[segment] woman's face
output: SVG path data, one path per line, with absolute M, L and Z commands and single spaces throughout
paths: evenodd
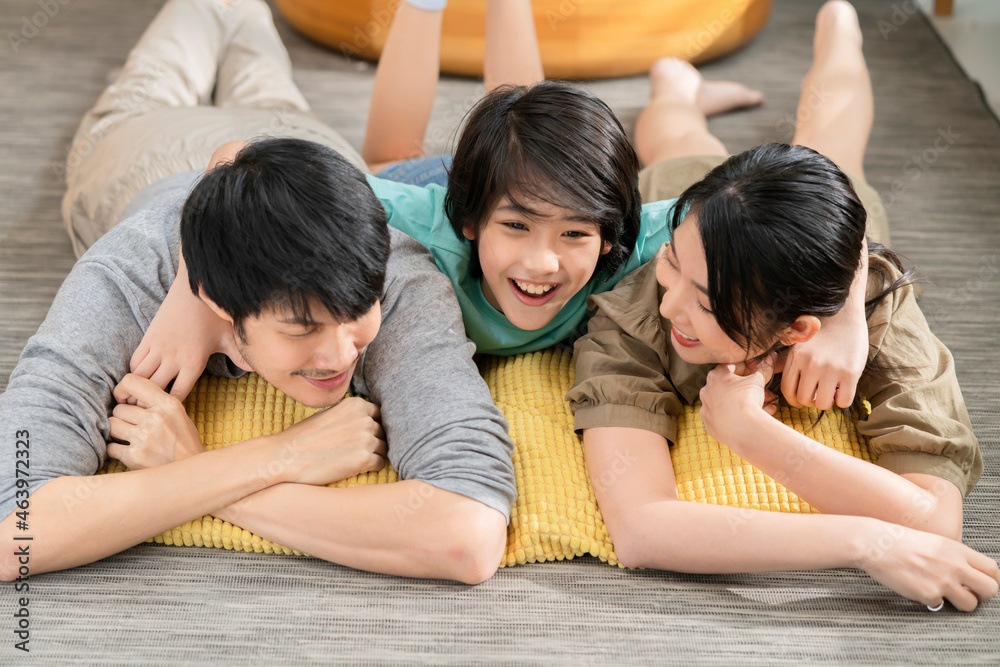
M 683 360 L 695 364 L 741 363 L 748 358 L 747 351 L 740 344 L 729 337 L 718 325 L 706 292 L 708 281 L 706 257 L 695 216 L 689 213 L 672 234 L 672 240 L 658 258 L 656 270 L 657 282 L 666 289 L 660 305 L 660 314 L 671 322 L 671 336 L 674 349 Z M 754 356 L 762 350 L 751 349 Z

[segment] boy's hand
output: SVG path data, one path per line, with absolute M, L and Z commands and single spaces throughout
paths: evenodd
M 865 299 L 868 276 L 868 247 L 865 239 L 859 265 L 848 298 L 840 312 L 824 320 L 821 328 L 810 340 L 792 345 L 786 355 L 780 390 L 789 404 L 794 407 L 814 407 L 824 410 L 834 407 L 849 408 L 854 400 L 858 383 L 868 361 L 869 339 L 865 307 Z
M 199 298 L 191 292 L 185 272 L 184 276 L 178 275 L 130 361 L 130 370 L 137 375 L 150 380 L 164 390 L 173 379 L 170 395 L 181 401 L 186 397 L 204 370 L 210 354 L 221 352 L 227 354 L 237 366 L 246 370 L 252 370 L 237 350 L 230 323 L 220 318 Z M 129 397 L 128 402 L 135 403 L 137 397 Z
M 190 457 L 205 451 L 196 428 L 178 399 L 166 393 L 151 381 L 134 374 L 127 374 L 113 390 L 117 403 L 109 420 L 111 437 L 129 444 L 108 443 L 107 455 L 123 462 L 131 470 L 155 467 Z M 138 399 L 145 408 L 124 402 L 131 397 Z
M 789 405 L 796 407 L 814 407 L 825 410 L 837 405 L 846 409 L 853 403 L 858 383 L 867 363 L 869 344 L 867 323 L 863 316 L 858 318 L 844 308 L 839 314 L 825 320 L 824 325 L 811 340 L 791 346 L 786 353 L 781 383 L 781 391 Z

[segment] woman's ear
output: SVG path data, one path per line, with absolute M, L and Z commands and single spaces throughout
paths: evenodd
M 778 334 L 779 340 L 786 345 L 792 345 L 798 343 L 803 343 L 811 339 L 821 328 L 821 322 L 818 317 L 811 315 L 799 315 L 796 320 Z
M 604 241 L 602 245 L 601 251 L 600 254 L 603 255 L 607 254 L 611 250 L 612 246 L 611 246 L 610 242 Z
M 474 226 L 470 223 L 467 223 L 462 227 L 463 235 L 466 239 L 470 241 L 474 241 L 476 237 L 476 231 Z

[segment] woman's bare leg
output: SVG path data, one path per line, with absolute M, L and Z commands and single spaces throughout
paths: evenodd
M 810 147 L 833 160 L 840 168 L 855 177 L 863 177 L 864 155 L 873 122 L 873 98 L 869 74 L 862 52 L 862 37 L 856 12 L 849 2 L 841 0 L 831 0 L 822 7 L 817 16 L 814 43 L 814 63 L 803 82 L 793 143 Z
M 699 91 L 705 83 L 697 70 L 687 62 L 672 58 L 665 58 L 656 62 L 650 71 L 651 100 L 640 115 L 636 125 L 634 143 L 641 162 L 646 166 L 665 160 L 685 156 L 712 155 L 728 155 L 725 146 L 708 130 L 707 115 L 699 103 Z
M 485 88 L 489 91 L 503 84 L 530 85 L 544 80 L 544 75 L 530 0 L 487 0 L 484 72 Z
M 425 155 L 424 138 L 432 109 L 439 75 L 439 61 L 442 12 L 419 9 L 404 1 L 400 3 L 379 61 L 371 101 L 362 154 L 372 172 L 376 173 L 389 164 Z

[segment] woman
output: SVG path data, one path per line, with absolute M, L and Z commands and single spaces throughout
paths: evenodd
M 966 612 L 996 594 L 999 578 L 996 562 L 961 545 L 962 501 L 982 472 L 982 460 L 956 380 L 951 355 L 930 332 L 894 254 L 874 241 L 860 268 L 857 255 L 865 246 L 866 212 L 850 180 L 833 162 L 807 147 L 768 144 L 725 160 L 721 144 L 696 122 L 680 135 L 703 151 L 715 147 L 719 165 L 680 196 L 671 219 L 672 237 L 657 258 L 622 281 L 613 291 L 591 298 L 598 311 L 576 346 L 577 381 L 569 395 L 583 438 L 591 479 L 615 481 L 595 485 L 595 494 L 622 564 L 705 573 L 856 566 L 903 595 L 939 610 L 945 599 Z M 766 384 L 798 346 L 814 337 L 845 304 L 859 277 L 866 283 L 869 360 L 857 390 L 870 406 L 870 414 L 862 414 L 857 429 L 869 437 L 874 465 L 826 448 L 775 420 Z M 677 501 L 669 448 L 681 406 L 699 400 L 707 431 L 825 514 L 797 516 Z M 855 14 L 848 3 L 830 2 L 817 17 L 816 60 L 804 86 L 829 81 L 832 103 L 822 109 L 829 130 L 844 125 L 841 140 L 824 146 L 840 166 L 859 174 L 868 130 L 859 133 L 854 118 L 870 110 L 870 94 Z M 797 133 L 796 143 L 821 147 L 823 136 Z M 639 462 L 613 476 L 606 474 L 620 460 Z

